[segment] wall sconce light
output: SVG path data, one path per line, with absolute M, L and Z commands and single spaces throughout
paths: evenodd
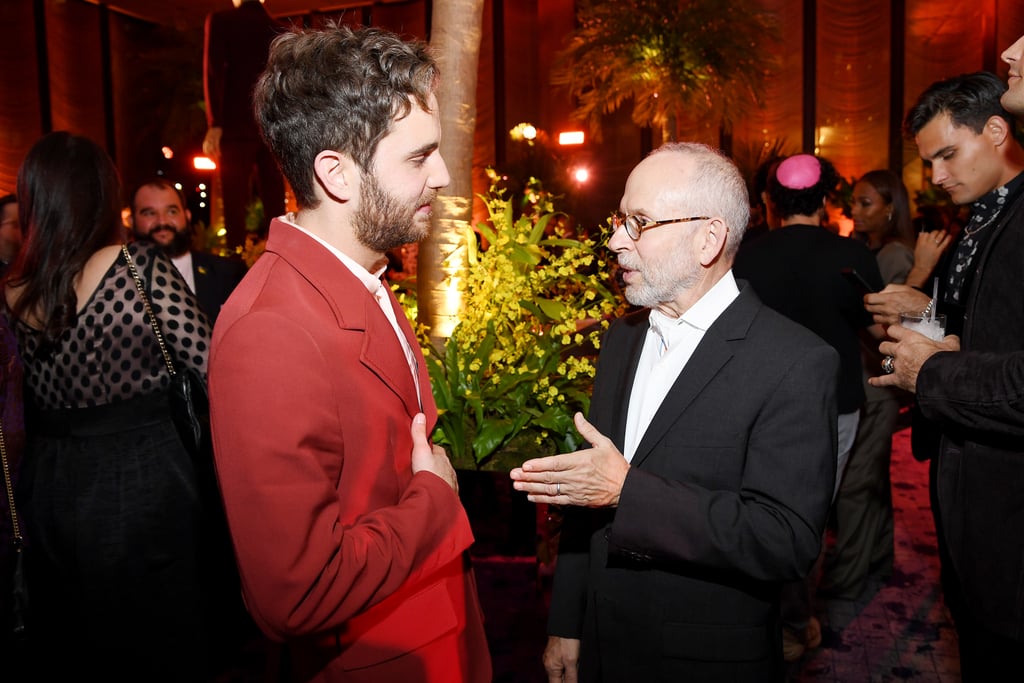
M 566 131 L 559 133 L 558 140 L 559 144 L 564 146 L 573 145 L 582 145 L 586 139 L 583 131 Z
M 197 170 L 216 170 L 217 166 L 215 161 L 209 157 L 201 155 L 193 156 L 193 167 Z

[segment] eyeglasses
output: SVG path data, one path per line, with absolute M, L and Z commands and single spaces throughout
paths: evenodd
M 658 220 L 650 219 L 634 214 L 625 214 L 617 211 L 612 213 L 611 218 L 612 226 L 616 230 L 620 227 L 624 227 L 627 235 L 634 241 L 638 241 L 645 230 L 669 224 L 702 220 L 711 220 L 709 216 L 699 216 Z

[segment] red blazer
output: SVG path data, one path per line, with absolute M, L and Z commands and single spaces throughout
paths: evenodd
M 490 681 L 490 662 L 474 580 L 465 552 L 473 541 L 468 519 L 456 493 L 435 474 L 411 472 L 411 419 L 421 409 L 409 366 L 390 323 L 363 284 L 321 244 L 280 220 L 272 221 L 267 248 L 222 308 L 215 330 L 208 372 L 215 460 L 247 605 L 257 624 L 272 639 L 286 644 L 291 680 L 344 681 Z M 419 355 L 420 399 L 430 430 L 437 419 L 423 358 Z M 420 348 L 394 296 L 390 301 L 414 350 Z

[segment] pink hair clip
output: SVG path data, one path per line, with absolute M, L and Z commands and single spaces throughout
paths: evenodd
M 816 157 L 806 154 L 798 154 L 785 159 L 778 167 L 776 171 L 776 177 L 781 185 L 789 189 L 798 190 L 809 188 L 818 183 L 821 177 L 821 166 Z

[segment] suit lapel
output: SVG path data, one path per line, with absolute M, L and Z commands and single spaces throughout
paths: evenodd
M 364 332 L 359 360 L 401 399 L 410 417 L 420 411 L 420 402 L 404 351 L 390 323 L 374 297 L 357 277 L 326 248 L 308 235 L 281 221 L 274 219 L 266 250 L 276 253 L 304 277 L 322 295 L 334 312 L 339 328 Z M 402 310 L 393 295 L 389 293 L 389 299 L 402 329 L 417 355 L 417 366 L 425 367 L 415 338 Z M 425 372 L 420 373 L 423 395 L 423 410 L 428 416 L 428 431 L 433 428 L 436 412 L 430 392 L 430 382 L 422 379 Z
M 964 320 L 963 337 L 968 339 L 975 319 L 974 310 L 978 301 L 977 291 L 981 280 L 979 274 L 983 272 L 1002 234 L 1012 224 L 1016 229 L 1019 218 L 1018 212 L 1024 207 L 1024 182 L 1015 191 L 1014 195 L 1010 197 L 990 235 L 977 259 L 977 263 L 974 269 L 974 274 L 970 278 L 969 290 L 966 303 L 970 307 Z
M 757 310 L 760 305 L 752 295 L 752 289 L 743 282 L 740 294 L 710 327 L 679 375 L 655 414 L 636 449 L 630 464 L 640 466 L 661 440 L 673 427 L 691 404 L 734 355 L 734 344 L 744 340 Z
M 214 312 L 209 311 L 210 299 L 206 296 L 209 289 L 206 282 L 207 274 L 206 264 L 202 262 L 202 258 L 198 252 L 192 252 L 192 273 L 195 290 L 193 293 L 199 301 L 201 308 L 212 316 Z
M 404 376 L 408 381 L 409 389 L 412 393 L 412 399 L 410 404 L 410 396 L 404 396 L 407 404 L 414 406 L 415 412 L 423 411 L 427 419 L 428 433 L 432 428 L 436 419 L 436 406 L 433 399 L 429 374 L 427 370 L 426 363 L 412 327 L 401 306 L 390 287 L 386 287 L 389 301 L 394 312 L 400 328 L 412 351 L 416 362 L 416 371 L 419 384 L 419 394 L 417 394 L 415 384 L 410 373 L 406 372 Z M 399 350 L 404 365 L 408 370 L 408 362 L 399 342 Z M 394 338 L 394 334 L 389 322 L 385 321 Z
M 628 327 L 625 352 L 616 356 L 612 371 L 617 378 L 617 385 L 612 388 L 610 395 L 625 397 L 621 409 L 612 411 L 613 418 L 610 438 L 620 449 L 624 448 L 628 408 L 631 396 L 632 389 L 649 323 L 649 310 L 645 310 L 642 314 L 635 315 L 635 321 L 627 322 Z
M 365 295 L 364 310 L 364 326 L 365 332 L 360 359 L 363 364 L 380 378 L 403 402 L 410 417 L 420 411 L 420 401 L 406 356 L 393 328 L 373 296 L 356 279 L 356 284 Z M 404 313 L 391 296 L 392 306 L 395 311 L 400 327 L 405 320 Z M 429 380 L 424 384 L 421 379 L 421 385 L 429 395 Z M 425 364 L 420 356 L 417 360 L 417 370 Z M 412 345 L 415 354 L 417 347 L 414 339 Z M 433 423 L 428 421 L 428 429 Z

